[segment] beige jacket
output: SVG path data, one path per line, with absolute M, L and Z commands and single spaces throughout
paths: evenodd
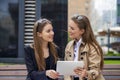
M 79 49 L 78 60 L 80 60 L 78 61 L 83 60 L 85 65 L 86 70 L 89 70 L 87 71 L 88 75 L 88 80 L 105 80 L 102 74 L 101 73 L 100 68 L 100 64 L 101 58 L 99 54 L 98 56 L 96 49 L 95 51 L 94 47 L 90 46 L 90 50 L 89 47 L 89 46 L 83 42 L 82 42 Z M 65 52 L 65 60 L 72 61 L 74 58 L 74 50 L 73 52 L 74 48 L 74 40 L 73 40 L 69 42 L 66 47 Z M 69 76 L 65 76 L 64 79 L 65 80 L 74 80 Z M 82 80 L 84 79 L 80 79 L 78 80 Z

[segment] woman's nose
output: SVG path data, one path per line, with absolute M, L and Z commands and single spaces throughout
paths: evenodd
M 51 31 L 51 34 L 54 35 L 54 31 Z
M 71 31 L 70 27 L 69 29 L 68 27 L 68 33 L 72 32 Z

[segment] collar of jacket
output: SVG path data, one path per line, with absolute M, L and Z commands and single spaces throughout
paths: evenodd
M 74 53 L 73 55 L 74 51 L 75 40 L 71 40 L 68 44 L 66 50 L 65 51 L 68 56 L 69 54 L 69 60 L 73 60 L 74 58 Z M 85 42 L 82 41 L 81 44 L 81 46 L 85 46 Z
M 75 45 L 76 41 L 75 39 L 74 39 L 72 44 Z M 84 43 L 82 39 L 81 44 L 81 45 L 85 45 L 85 41 Z

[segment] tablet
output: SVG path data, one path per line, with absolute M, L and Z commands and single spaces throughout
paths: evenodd
M 84 64 L 84 62 L 82 61 L 57 61 L 57 66 L 56 71 L 59 72 L 60 75 L 77 75 L 74 73 L 74 69 L 77 67 L 79 67 L 83 68 Z

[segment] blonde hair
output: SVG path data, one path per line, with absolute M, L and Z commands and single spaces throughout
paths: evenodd
M 49 19 L 42 18 L 44 19 L 39 19 L 39 20 L 35 22 L 33 32 L 34 41 L 33 46 L 35 53 L 36 63 L 37 61 L 38 68 L 40 71 L 45 70 L 46 65 L 45 62 L 43 55 L 44 55 L 42 48 L 42 42 L 40 38 L 40 37 L 37 36 L 37 32 L 40 32 L 41 33 L 45 25 L 50 24 L 52 24 L 51 21 L 47 20 Z M 53 42 L 49 42 L 48 45 L 50 49 L 51 54 L 54 58 L 54 63 L 56 63 L 57 59 L 57 55 L 56 46 Z

